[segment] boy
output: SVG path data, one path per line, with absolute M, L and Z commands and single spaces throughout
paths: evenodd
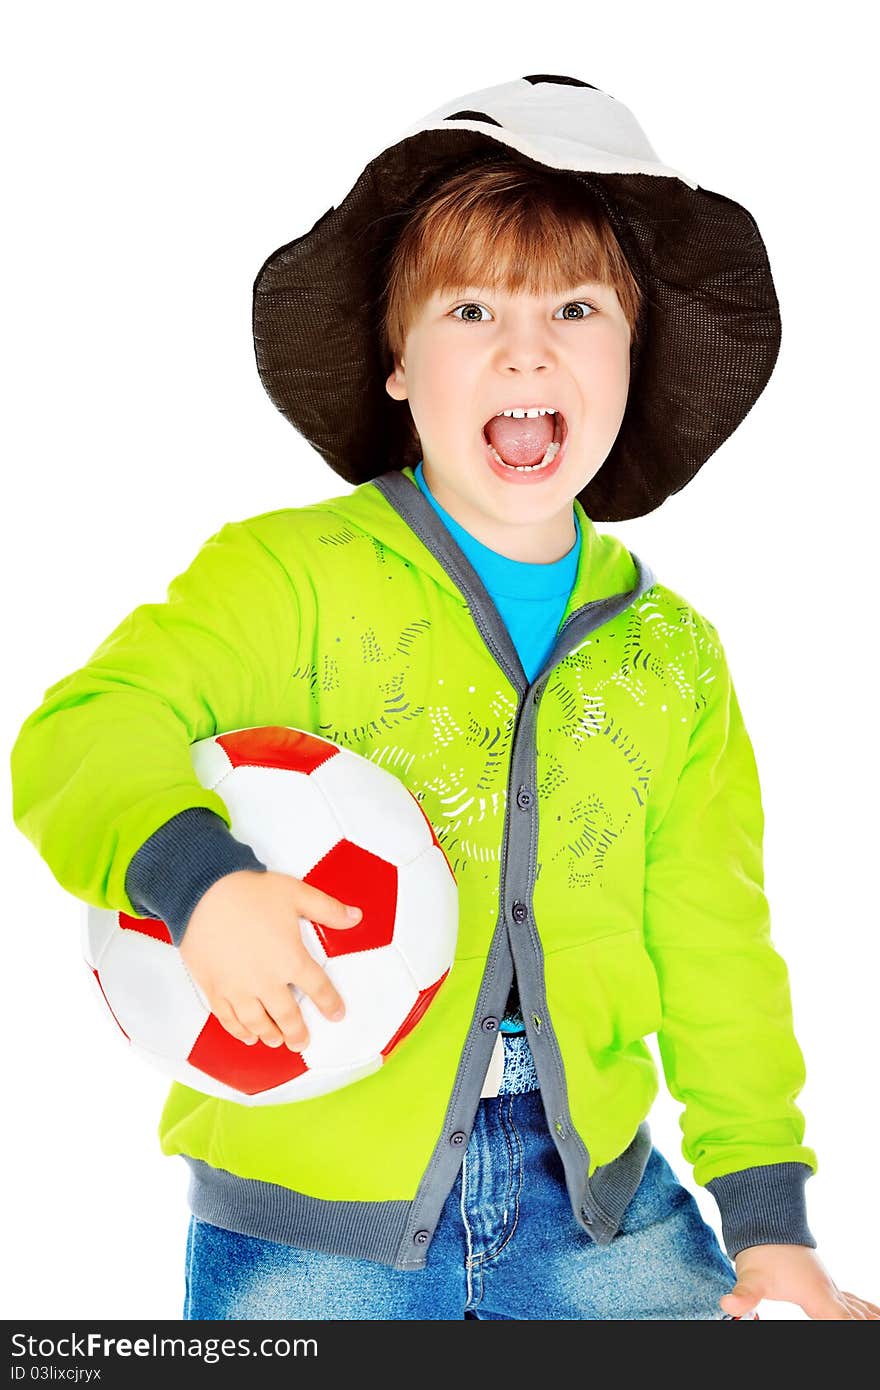
M 746 210 L 663 167 L 625 107 L 579 80 L 539 74 L 450 102 L 370 163 L 345 201 L 266 262 L 255 284 L 254 331 L 260 375 L 272 399 L 355 491 L 224 526 L 169 589 L 169 603 L 135 609 L 81 670 L 49 689 L 12 750 L 17 819 L 65 887 L 90 903 L 162 919 L 224 1028 L 250 1044 L 302 1048 L 308 1040 L 291 982 L 331 1018 L 346 1003 L 302 946 L 297 916 L 343 927 L 347 904 L 267 867 L 230 833 L 226 806 L 193 777 L 188 745 L 221 730 L 273 723 L 311 729 L 392 766 L 423 804 L 459 881 L 460 931 L 454 970 L 393 1064 L 344 1090 L 293 1105 L 247 1109 L 173 1085 L 159 1125 L 163 1153 L 184 1155 L 191 1172 L 185 1318 L 742 1318 L 765 1296 L 798 1302 L 811 1317 L 879 1317 L 880 1309 L 837 1289 L 815 1255 L 802 1190 L 817 1162 L 795 1102 L 805 1074 L 792 1027 L 786 968 L 770 943 L 761 864 L 762 815 L 754 759 L 716 629 L 592 519 L 623 519 L 650 511 L 690 479 L 761 394 L 779 349 L 778 313 L 763 245 Z M 685 1103 L 683 1152 L 719 1204 L 728 1256 L 651 1141 L 646 1118 L 658 1084 L 644 1037 L 656 1030 L 670 1091 Z

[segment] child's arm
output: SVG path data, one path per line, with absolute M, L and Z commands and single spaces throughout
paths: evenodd
M 195 775 L 189 744 L 219 732 L 281 722 L 286 684 L 296 666 L 301 617 L 292 577 L 245 522 L 229 524 L 208 540 L 187 570 L 171 582 L 166 603 L 142 605 L 124 620 L 79 670 L 55 684 L 23 725 L 12 751 L 15 822 L 35 845 L 64 889 L 95 906 L 163 919 L 219 1021 L 234 1037 L 300 1049 L 309 1034 L 289 984 L 297 984 L 329 1018 L 345 1005 L 329 977 L 308 952 L 296 924 L 303 916 L 339 929 L 352 926 L 342 902 L 293 876 L 271 872 L 231 833 L 229 812 L 218 794 L 205 788 Z
M 223 876 L 245 869 L 266 873 L 267 866 L 259 860 L 250 846 L 236 839 L 224 820 L 215 812 L 204 807 L 192 807 L 178 813 L 156 830 L 134 855 L 126 874 L 126 891 L 140 917 L 154 917 L 164 922 L 175 945 L 179 946 L 196 905 L 211 886 Z
M 763 889 L 763 811 L 755 758 L 716 628 L 696 614 L 705 659 L 701 661 L 706 704 L 696 715 L 684 768 L 669 805 L 649 817 L 645 893 L 645 939 L 656 968 L 662 1000 L 662 1027 L 656 1036 L 670 1094 L 686 1106 L 680 1118 L 683 1156 L 693 1165 L 695 1182 L 711 1191 L 720 1209 L 725 1244 L 731 1257 L 746 1246 L 762 1243 L 816 1244 L 805 1221 L 804 1182 L 819 1165 L 814 1151 L 802 1143 L 806 1121 L 794 1101 L 805 1081 L 804 1060 L 794 1034 L 787 967 L 771 943 L 769 906 Z
M 198 898 L 222 875 L 243 868 L 265 868 L 249 848 L 231 836 L 229 813 L 220 796 L 204 787 L 195 775 L 189 748 L 193 742 L 222 731 L 278 721 L 284 688 L 295 666 L 300 623 L 297 593 L 286 570 L 245 522 L 231 522 L 207 540 L 187 570 L 170 582 L 165 603 L 141 605 L 125 618 L 81 668 L 48 689 L 40 706 L 25 720 L 12 749 L 13 817 L 67 891 L 96 907 L 164 917 L 178 942 Z M 144 851 L 128 881 L 128 868 L 143 845 Z

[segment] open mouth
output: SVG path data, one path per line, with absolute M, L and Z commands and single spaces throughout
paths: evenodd
M 483 444 L 496 468 L 522 476 L 539 474 L 557 465 L 564 448 L 568 434 L 567 422 L 561 411 L 557 408 L 553 416 L 553 435 L 542 456 L 526 464 L 518 463 L 503 457 L 489 439 L 486 432 L 486 425 L 491 422 L 485 421 L 481 431 Z

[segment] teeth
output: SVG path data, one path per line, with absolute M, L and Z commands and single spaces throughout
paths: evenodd
M 502 415 L 515 418 L 535 418 L 541 415 L 550 414 L 556 415 L 556 408 L 513 408 L 497 412 L 496 418 Z
M 530 466 L 508 465 L 500 456 L 495 448 L 490 443 L 489 447 L 496 460 L 505 467 L 517 471 L 538 471 L 549 465 L 559 452 L 560 444 L 554 441 L 550 443 L 540 463 Z

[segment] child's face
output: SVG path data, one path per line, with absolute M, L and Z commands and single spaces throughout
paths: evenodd
M 469 287 L 463 294 L 434 293 L 409 327 L 401 360 L 385 382 L 393 399 L 407 400 L 421 441 L 425 479 L 438 502 L 481 542 L 511 558 L 548 563 L 568 553 L 576 539 L 571 499 L 593 478 L 609 453 L 623 420 L 629 384 L 630 328 L 613 287 L 585 281 L 564 292 L 534 296 Z M 488 461 L 482 426 L 500 410 L 535 404 L 555 407 L 563 413 L 568 432 L 559 467 L 546 477 L 534 472 L 528 482 L 494 471 Z

